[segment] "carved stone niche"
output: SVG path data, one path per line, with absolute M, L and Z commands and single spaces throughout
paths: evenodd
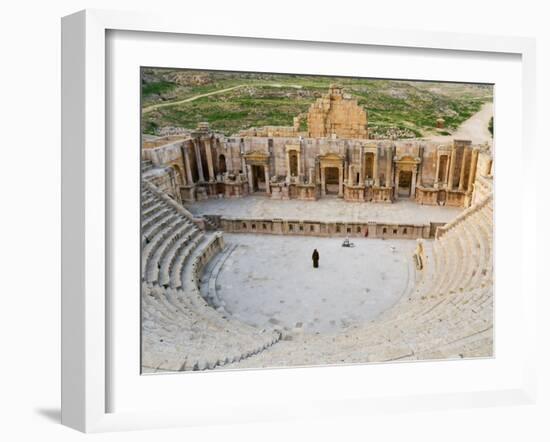
M 271 182 L 269 170 L 270 157 L 268 153 L 261 151 L 252 151 L 242 155 L 245 161 L 247 172 L 247 178 L 250 192 L 254 192 L 260 190 L 265 190 L 265 194 L 270 194 L 270 182 Z
M 286 163 L 286 171 L 287 181 L 289 182 L 295 177 L 300 177 L 303 173 L 301 165 L 302 161 L 301 154 L 301 145 L 298 143 L 294 143 L 285 145 Z
M 321 176 L 321 195 L 324 196 L 331 192 L 331 186 L 335 186 L 332 180 L 335 175 L 333 172 L 336 168 L 338 180 L 337 181 L 338 187 L 337 194 L 340 198 L 344 196 L 343 190 L 344 166 L 344 156 L 333 153 L 329 153 L 318 157 L 319 161 Z
M 404 196 L 414 200 L 415 198 L 418 167 L 421 162 L 421 158 L 408 155 L 394 158 L 395 166 L 395 172 L 394 195 L 395 199 Z

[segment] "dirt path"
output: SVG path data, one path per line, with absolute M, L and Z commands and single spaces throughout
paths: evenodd
M 486 142 L 492 143 L 492 136 L 488 129 L 488 125 L 490 120 L 493 115 L 493 102 L 489 103 L 485 103 L 479 111 L 459 126 L 455 132 L 448 136 L 435 135 L 426 138 L 430 140 L 441 142 L 451 141 L 453 139 L 464 139 L 471 140 L 473 144 L 482 144 Z
M 153 105 L 143 108 L 142 112 L 146 113 L 150 112 L 159 108 L 172 106 L 189 102 L 205 97 L 217 94 L 223 93 L 239 88 L 246 86 L 246 84 L 242 84 L 231 87 L 214 91 L 207 93 L 196 95 L 183 100 L 161 103 Z
M 190 102 L 205 97 L 223 93 L 250 85 L 251 84 L 241 84 L 235 86 L 206 93 L 193 96 L 186 99 L 156 104 L 143 108 L 142 112 L 147 113 L 160 108 L 172 106 Z M 257 86 L 268 86 L 278 88 L 282 87 L 303 88 L 299 85 L 295 85 L 267 84 L 258 84 Z

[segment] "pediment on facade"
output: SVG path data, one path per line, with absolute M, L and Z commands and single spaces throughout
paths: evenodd
M 250 151 L 252 152 L 245 153 L 243 156 L 248 163 L 254 163 L 252 162 L 261 163 L 265 163 L 269 162 L 269 156 L 270 155 L 265 152 L 261 151 Z
M 343 156 L 340 155 L 335 153 L 328 153 L 324 155 L 320 155 L 319 158 L 322 161 L 341 161 L 343 160 Z
M 285 147 L 287 152 L 294 150 L 299 152 L 301 149 L 301 148 L 300 144 L 296 143 L 297 144 L 286 144 Z
M 405 155 L 400 157 L 396 157 L 396 162 L 402 164 L 419 164 L 422 160 L 418 157 L 414 157 L 409 155 Z

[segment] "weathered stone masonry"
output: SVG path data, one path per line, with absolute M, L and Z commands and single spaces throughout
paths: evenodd
M 299 132 L 299 121 L 292 127 L 269 127 L 247 130 L 228 138 L 210 130 L 208 123 L 201 123 L 195 131 L 180 136 L 173 135 L 143 142 L 142 155 L 145 165 L 143 174 L 179 202 L 192 201 L 214 197 L 238 198 L 251 194 L 263 194 L 274 199 L 291 199 L 312 200 L 328 197 L 342 198 L 347 201 L 389 203 L 401 199 L 410 199 L 422 204 L 468 207 L 475 198 L 476 189 L 483 192 L 483 180 L 492 179 L 492 157 L 489 145 L 473 146 L 469 140 L 455 140 L 444 144 L 421 139 L 391 140 L 368 139 L 367 113 L 353 100 L 347 98 L 340 87 L 331 86 L 328 93 L 313 104 L 307 114 L 308 132 Z

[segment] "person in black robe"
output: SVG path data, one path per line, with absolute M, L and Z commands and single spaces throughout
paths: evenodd
M 319 251 L 318 253 L 317 249 L 314 249 L 312 256 L 313 263 L 313 267 L 316 268 L 320 267 L 319 266 Z

